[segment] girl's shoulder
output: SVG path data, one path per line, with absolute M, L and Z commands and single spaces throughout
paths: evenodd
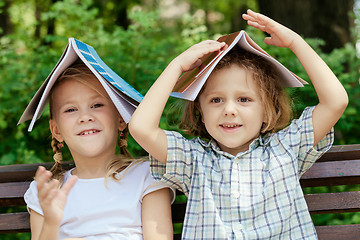
M 118 174 L 122 177 L 126 176 L 127 175 L 139 175 L 139 176 L 143 175 L 143 176 L 148 174 L 146 173 L 150 173 L 150 163 L 147 159 L 143 158 L 139 158 L 141 159 L 136 159 L 131 163 L 123 170 L 119 173 Z

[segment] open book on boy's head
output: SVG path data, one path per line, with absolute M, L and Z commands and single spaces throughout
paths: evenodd
M 143 96 L 106 65 L 97 54 L 94 48 L 74 38 L 69 38 L 69 42 L 65 50 L 57 63 L 49 75 L 45 80 L 32 99 L 22 115 L 18 123 L 19 124 L 31 119 L 28 131 L 32 131 L 35 121 L 39 118 L 45 107 L 51 90 L 54 84 L 64 71 L 67 68 L 77 61 L 83 62 L 92 72 L 104 88 L 116 107 L 125 122 L 128 123 L 131 116 L 142 99 Z
M 194 101 L 209 76 L 219 61 L 237 44 L 243 49 L 247 51 L 262 57 L 270 63 L 278 74 L 283 87 L 303 87 L 303 84 L 308 84 L 308 83 L 290 71 L 274 58 L 266 52 L 252 40 L 244 30 L 220 37 L 217 41 L 226 43 L 228 47 L 218 52 L 210 53 L 201 58 L 202 64 L 201 66 L 190 71 L 183 73 L 181 77 L 178 80 L 171 94 L 174 97 L 186 99 L 192 101 Z

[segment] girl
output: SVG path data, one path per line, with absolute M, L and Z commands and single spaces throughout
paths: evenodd
M 164 131 L 158 127 L 161 114 L 168 98 L 177 80 L 183 71 L 187 71 L 202 64 L 198 59 L 211 52 L 218 51 L 225 47 L 225 43 L 209 40 L 194 45 L 174 59 L 168 66 L 149 90 L 130 121 L 130 132 L 142 147 L 149 152 L 153 159 L 151 170 L 156 179 L 173 184 L 183 191 L 188 197 L 188 202 L 182 235 L 183 239 L 317 239 L 316 233 L 307 208 L 299 182 L 300 176 L 331 146 L 333 139 L 332 127 L 338 120 L 347 106 L 348 100 L 346 92 L 336 77 L 324 62 L 298 34 L 267 17 L 249 10 L 243 17 L 252 26 L 270 34 L 264 43 L 280 47 L 288 47 L 295 53 L 307 72 L 318 94 L 319 102 L 315 107 L 306 108 L 300 118 L 292 121 L 290 125 L 283 129 L 288 124 L 291 114 L 291 109 L 277 76 L 268 62 L 261 58 L 235 48 L 225 56 L 207 80 L 196 100 L 185 108 L 183 120 L 181 125 L 186 132 L 203 137 L 188 140 L 175 132 Z M 166 168 L 157 162 L 166 163 Z
M 51 117 L 49 123 L 53 139 L 52 144 L 56 163 L 51 173 L 40 166 L 35 177 L 24 197 L 30 212 L 30 216 L 32 239 L 62 239 L 69 238 L 104 239 L 172 239 L 172 229 L 169 188 L 164 184 L 155 182 L 150 174 L 148 161 L 134 161 L 126 149 L 127 141 L 127 126 L 99 81 L 85 65 L 81 63 L 69 67 L 56 82 L 49 97 Z M 61 152 L 64 142 L 68 146 L 76 167 L 68 171 L 64 172 L 61 168 L 62 157 Z M 119 133 L 119 139 L 120 155 L 116 155 L 116 145 Z

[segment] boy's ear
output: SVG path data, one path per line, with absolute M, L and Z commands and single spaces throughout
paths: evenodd
M 201 118 L 202 123 L 204 123 L 204 120 L 202 110 L 199 102 L 195 102 L 195 106 L 198 111 L 199 111 Z
M 126 128 L 127 124 L 123 119 L 121 116 L 119 120 L 118 130 L 121 131 L 122 131 Z
M 267 111 L 264 112 L 263 123 L 267 124 L 269 121 L 269 116 L 267 112 Z
M 49 122 L 50 130 L 52 134 L 52 136 L 58 140 L 59 142 L 63 142 L 64 141 L 61 135 L 60 131 L 56 122 L 52 119 L 50 119 Z

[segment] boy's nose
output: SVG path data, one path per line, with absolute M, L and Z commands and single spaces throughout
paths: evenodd
M 230 101 L 226 103 L 225 106 L 224 113 L 225 111 L 225 116 L 236 116 L 236 104 L 234 102 Z

